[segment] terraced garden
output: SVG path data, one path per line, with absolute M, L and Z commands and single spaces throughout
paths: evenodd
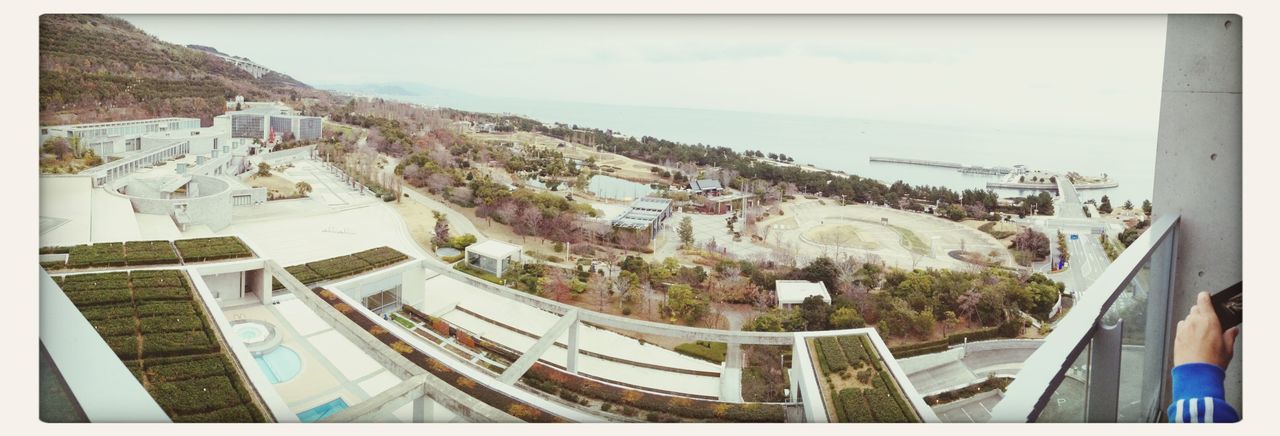
M 394 249 L 385 246 L 359 252 L 349 255 L 330 258 L 303 264 L 294 265 L 284 268 L 296 279 L 306 285 L 348 277 L 398 263 L 408 259 L 408 256 Z M 276 290 L 284 289 L 283 285 L 277 279 L 272 287 Z
M 48 270 L 164 265 L 252 257 L 252 252 L 238 237 L 215 237 L 173 241 L 161 240 L 88 244 L 66 247 L 42 247 L 39 254 L 67 254 L 66 261 L 47 261 L 40 264 Z
M 54 279 L 83 315 L 174 422 L 267 422 L 267 415 L 219 338 L 183 273 L 175 270 L 139 271 L 73 275 Z
M 811 338 L 807 339 L 811 357 L 820 368 L 821 376 L 820 385 L 829 419 L 833 422 L 919 422 L 920 418 L 905 397 L 868 338 L 864 335 L 847 335 Z

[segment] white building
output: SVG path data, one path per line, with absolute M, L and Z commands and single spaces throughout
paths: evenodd
M 214 117 L 214 127 L 229 130 L 231 138 L 239 138 L 267 140 L 271 132 L 275 133 L 277 138 L 281 139 L 291 135 L 298 140 L 315 140 L 320 138 L 322 133 L 322 119 L 319 117 L 299 115 L 297 111 L 285 105 L 278 103 L 265 104 L 252 102 L 242 102 L 243 110 L 233 111 Z
M 465 251 L 465 261 L 471 266 L 493 274 L 500 278 L 513 264 L 522 260 L 521 253 L 523 247 L 496 240 L 489 240 L 468 246 Z
M 820 296 L 826 304 L 831 304 L 831 298 L 823 281 L 813 282 L 799 280 L 776 280 L 777 306 L 779 308 L 788 309 L 800 306 L 806 298 L 814 296 Z
M 114 122 L 51 126 L 41 126 L 40 137 L 41 144 L 53 137 L 78 138 L 81 146 L 91 150 L 98 156 L 107 157 L 143 150 L 143 137 L 163 133 L 173 133 L 200 129 L 201 123 L 199 118 L 187 118 L 170 117 Z

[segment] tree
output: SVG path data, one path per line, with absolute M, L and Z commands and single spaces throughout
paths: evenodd
M 865 321 L 855 309 L 851 307 L 842 307 L 833 311 L 830 316 L 829 323 L 829 327 L 833 329 L 842 329 L 861 328 L 865 326 Z
M 1152 205 L 1150 201 L 1151 200 L 1144 200 L 1142 205 L 1142 209 L 1145 215 L 1150 216 L 1152 213 Z
M 692 288 L 687 285 L 681 284 L 677 284 L 668 288 L 666 307 L 670 316 L 681 320 L 687 323 L 691 323 L 703 317 L 706 313 L 709 307 L 708 303 L 697 295 Z
M 816 259 L 802 269 L 792 274 L 797 276 L 796 279 L 811 281 L 816 282 L 821 281 L 830 292 L 838 289 L 838 282 L 841 272 L 839 268 L 831 258 L 823 256 Z
M 823 297 L 815 295 L 805 298 L 800 305 L 801 316 L 804 320 L 804 329 L 808 331 L 826 330 L 829 324 L 830 310 L 830 306 Z
M 258 169 L 256 175 L 262 177 L 266 177 L 271 175 L 271 168 L 269 164 L 265 162 L 258 163 Z
M 947 330 L 956 328 L 959 325 L 960 321 L 955 311 L 948 310 L 944 312 L 943 319 L 941 323 L 943 331 L 943 337 L 947 336 Z
M 1100 213 L 1106 214 L 1110 214 L 1113 210 L 1110 200 L 1108 196 L 1104 195 L 1101 200 L 1100 204 L 1097 208 Z
M 1132 202 L 1128 200 L 1126 200 L 1122 207 L 1126 210 L 1132 210 L 1134 206 Z
M 295 184 L 295 189 L 298 194 L 303 196 L 307 196 L 312 190 L 312 186 L 308 183 L 304 181 L 300 181 Z
M 961 221 L 966 217 L 967 211 L 961 205 L 955 204 L 948 204 L 942 208 L 942 215 L 947 218 L 953 221 Z
M 433 243 L 438 246 L 445 246 L 450 244 L 450 227 L 447 217 L 437 211 L 433 211 L 433 214 L 436 221 L 433 231 L 434 234 Z
M 1013 240 L 1013 244 L 1016 249 L 1026 252 L 1036 259 L 1040 259 L 1049 256 L 1050 252 L 1049 238 L 1046 235 L 1027 227 L 1023 232 L 1015 236 Z
M 692 246 L 695 242 L 693 233 L 694 231 L 690 216 L 685 216 L 681 221 L 678 227 L 678 233 L 683 246 L 686 247 Z

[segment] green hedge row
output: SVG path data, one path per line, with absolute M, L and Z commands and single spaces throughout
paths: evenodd
M 291 266 L 284 268 L 296 279 L 306 285 L 311 285 L 319 282 L 339 279 L 356 275 L 379 268 L 400 262 L 409 257 L 398 251 L 388 247 L 380 247 L 344 256 L 340 256 Z M 276 280 L 273 284 L 273 289 L 279 290 L 285 287 Z
M 125 243 L 125 260 L 127 265 L 146 265 L 169 264 L 180 263 L 179 258 L 173 247 L 169 241 L 131 241 Z
M 817 337 L 815 341 L 819 353 L 826 365 L 826 370 L 830 373 L 837 373 L 842 371 L 849 367 L 849 361 L 846 356 L 835 337 L 826 336 L 828 337 Z
M 950 335 L 943 339 L 890 348 L 891 354 L 897 358 L 904 358 L 940 352 L 947 350 L 949 346 L 962 344 L 967 341 L 971 342 L 1002 338 L 1017 338 L 1026 324 L 1020 319 L 1013 319 L 998 326 L 986 328 L 968 332 L 963 332 Z
M 189 315 L 165 315 L 146 317 L 139 319 L 139 327 L 144 337 L 144 342 L 148 337 L 145 336 L 152 333 L 183 332 L 202 330 L 205 325 L 198 315 L 193 314 Z
M 840 391 L 837 396 L 836 406 L 835 408 L 841 422 L 866 423 L 877 422 L 873 414 L 862 389 L 847 388 Z
M 870 364 L 870 359 L 863 346 L 861 339 L 863 336 L 847 335 L 836 338 L 847 359 L 854 368 L 858 368 L 866 364 Z
M 134 359 L 138 358 L 138 338 L 135 334 L 131 333 L 128 335 L 113 336 L 104 338 L 110 348 L 122 359 Z
M 190 300 L 192 297 L 191 291 L 186 288 L 174 287 L 166 287 L 162 288 L 134 288 L 135 297 L 140 301 L 173 300 Z
M 183 260 L 187 262 L 197 262 L 247 257 L 251 257 L 254 255 L 245 244 L 237 237 L 216 237 L 212 238 L 206 238 L 179 240 L 173 241 Z
M 192 315 L 197 313 L 192 302 L 181 301 L 177 302 L 169 301 L 144 301 L 138 303 L 137 308 L 138 316 L 142 317 L 146 317 L 162 315 Z
M 715 363 L 724 363 L 727 351 L 727 344 L 720 342 L 698 341 L 694 343 L 686 343 L 675 346 L 674 351 L 686 355 Z
M 135 311 L 133 304 L 128 304 L 106 305 L 100 306 L 84 307 L 80 308 L 81 314 L 92 323 L 95 320 L 100 320 L 121 317 L 128 317 L 131 319 L 134 317 Z
M 228 377 L 224 375 L 177 381 L 155 385 L 151 390 L 151 394 L 164 409 L 172 415 L 198 414 L 227 408 L 242 404 L 240 394 Z
M 145 371 L 149 380 L 153 383 L 162 383 L 227 374 L 230 371 L 226 356 L 183 356 L 185 357 L 148 359 Z
M 135 319 L 131 316 L 127 317 L 107 318 L 89 321 L 100 336 L 105 337 L 127 335 L 134 335 L 137 331 L 137 325 Z
M 124 243 L 100 243 L 82 245 L 71 247 L 68 253 L 67 267 L 82 268 L 116 266 L 125 266 Z
M 74 292 L 117 289 L 123 289 L 127 290 L 129 287 L 129 283 L 127 279 L 124 280 L 81 281 L 68 281 L 61 285 L 63 292 Z
M 502 280 L 493 274 L 470 266 L 465 262 L 458 262 L 453 265 L 454 269 L 493 283 L 501 285 L 503 284 Z
M 166 333 L 144 333 L 142 340 L 144 357 L 161 357 L 208 353 L 218 351 L 219 347 L 208 336 L 202 329 L 195 331 L 190 331 Z
M 409 258 L 406 255 L 389 247 L 384 246 L 355 253 L 352 255 L 377 267 L 381 267 L 397 263 Z
M 128 302 L 132 301 L 132 295 L 129 289 L 104 289 L 102 290 L 85 291 L 66 293 L 67 297 L 78 307 L 101 305 L 109 305 Z

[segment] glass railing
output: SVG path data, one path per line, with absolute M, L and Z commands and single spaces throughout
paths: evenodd
M 1028 359 L 1001 401 L 992 411 L 991 422 L 1153 422 L 1161 420 L 1167 396 L 1167 379 L 1173 335 L 1170 310 L 1171 283 L 1176 253 L 1178 216 L 1164 216 L 1155 220 L 1147 231 L 1132 244 L 1078 297 L 1075 305 L 1035 353 Z

